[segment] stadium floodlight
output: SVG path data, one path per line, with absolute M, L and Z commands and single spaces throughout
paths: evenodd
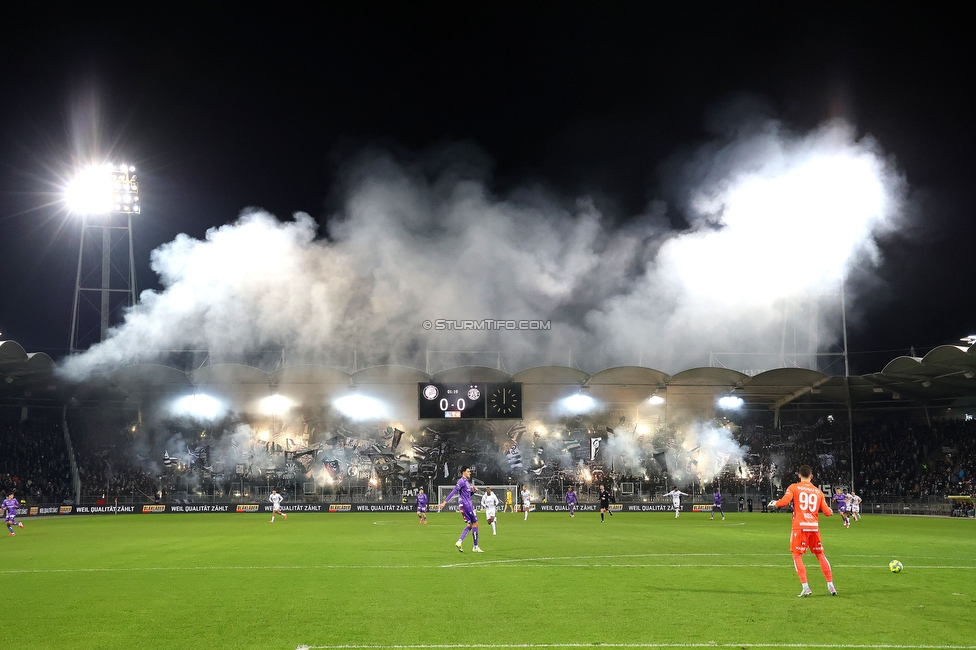
M 662 405 L 666 402 L 665 398 L 659 395 L 652 395 L 648 400 L 648 404 L 656 406 Z
M 127 163 L 92 164 L 82 167 L 64 188 L 64 202 L 69 212 L 80 216 L 81 232 L 69 347 L 72 353 L 106 338 L 108 330 L 113 324 L 111 314 L 122 314 L 125 308 L 134 306 L 137 301 L 137 293 L 132 235 L 132 216 L 142 214 L 135 166 Z M 81 315 L 91 313 L 86 304 L 96 306 L 98 316 L 97 325 L 90 322 L 90 317 Z M 82 286 L 82 278 L 97 279 L 100 266 L 100 286 Z M 100 255 L 86 254 L 86 240 L 100 248 Z M 122 257 L 128 248 L 128 269 Z M 91 300 L 91 293 L 100 293 L 100 300 Z M 81 301 L 84 292 L 90 300 Z M 119 276 L 126 278 L 124 283 L 118 282 Z M 97 330 L 99 338 L 91 340 Z
M 360 420 L 379 419 L 386 416 L 386 408 L 384 404 L 377 399 L 358 394 L 352 394 L 336 399 L 333 403 L 336 408 L 344 415 L 355 420 Z
M 65 201 L 70 212 L 83 215 L 103 215 L 112 213 L 127 214 L 141 214 L 141 209 L 138 191 L 139 187 L 134 166 L 123 164 L 108 164 L 104 165 L 90 165 L 81 169 L 65 188 Z
M 291 400 L 279 394 L 276 393 L 261 400 L 260 405 L 263 412 L 270 415 L 279 416 L 284 414 L 291 408 L 293 404 Z
M 214 397 L 204 394 L 195 393 L 179 399 L 174 405 L 174 412 L 180 415 L 184 415 L 203 420 L 215 420 L 225 413 L 226 409 L 222 403 Z
M 736 396 L 729 395 L 721 397 L 718 401 L 719 408 L 731 410 L 739 409 L 743 406 L 744 402 L 742 399 Z
M 564 409 L 571 413 L 583 413 L 592 410 L 597 402 L 591 397 L 581 393 L 577 393 L 561 400 L 561 404 Z

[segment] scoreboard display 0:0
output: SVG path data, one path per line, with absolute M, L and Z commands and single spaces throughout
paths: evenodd
M 485 384 L 477 382 L 457 383 L 437 383 L 425 382 L 418 384 L 419 400 L 419 419 L 468 418 L 485 418 Z
M 517 382 L 506 382 L 502 383 L 480 382 L 448 383 L 422 382 L 418 384 L 418 419 L 438 419 L 451 418 L 468 419 L 472 418 L 489 419 L 520 419 L 522 415 L 522 384 Z

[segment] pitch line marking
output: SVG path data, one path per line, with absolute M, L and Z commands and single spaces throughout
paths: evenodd
M 164 571 L 204 571 L 227 570 L 278 570 L 341 569 L 408 569 L 435 568 L 429 565 L 252 565 L 250 566 L 202 566 L 170 567 L 105 567 L 83 568 L 43 569 L 26 569 L 0 570 L 0 575 L 17 574 L 50 573 L 88 573 L 111 572 Z
M 712 641 L 708 643 L 477 643 L 427 643 L 386 645 L 355 644 L 335 645 L 300 645 L 295 650 L 372 650 L 382 648 L 390 648 L 394 650 L 407 650 L 411 648 L 460 650 L 468 648 L 829 648 L 858 648 L 872 650 L 975 650 L 975 645 L 906 645 L 882 643 L 731 643 L 716 643 Z
M 740 554 L 694 553 L 683 554 L 677 553 L 659 553 L 655 554 L 596 555 L 539 557 L 527 558 L 511 558 L 495 560 L 486 560 L 458 563 L 450 563 L 442 565 L 438 568 L 447 568 L 466 567 L 534 562 L 547 562 L 634 558 L 716 557 L 767 557 L 774 558 L 779 557 L 788 558 L 792 557 L 785 554 Z M 558 564 L 557 566 L 642 567 L 665 566 L 708 567 L 720 566 L 735 567 L 745 567 L 782 566 L 777 564 L 630 564 L 601 564 L 589 563 L 584 565 L 566 564 Z M 922 565 L 911 565 L 911 568 L 919 569 L 923 568 L 930 569 L 974 569 L 976 566 Z M 877 565 L 835 565 L 844 568 L 877 568 Z M 846 557 L 888 557 L 871 555 L 851 555 Z M 931 559 L 941 559 L 936 556 Z
M 751 553 L 650 553 L 642 554 L 589 555 L 501 559 L 442 564 L 373 565 L 369 564 L 339 565 L 263 565 L 140 567 L 97 567 L 30 569 L 0 569 L 0 575 L 55 573 L 89 573 L 112 572 L 165 571 L 269 570 L 295 570 L 376 569 L 380 570 L 399 569 L 422 569 L 472 567 L 541 562 L 561 562 L 543 566 L 638 568 L 783 568 L 782 564 L 762 563 L 642 563 L 583 562 L 587 560 L 605 560 L 635 558 L 717 558 L 757 557 L 788 558 L 785 554 Z M 968 570 L 976 569 L 976 565 L 910 565 L 908 569 L 957 569 Z M 837 568 L 869 569 L 881 569 L 883 565 L 835 564 Z M 888 556 L 870 555 L 850 555 L 845 557 L 879 558 Z M 934 556 L 920 556 L 935 559 L 941 559 Z
M 0 570 L 0 575 L 72 573 L 150 572 L 175 571 L 212 571 L 273 570 L 338 570 L 345 569 L 368 570 L 452 568 L 460 568 L 468 565 L 460 564 L 451 565 L 299 565 L 277 566 L 204 566 L 174 567 L 120 567 Z M 789 566 L 785 564 L 708 564 L 698 563 L 692 564 L 668 563 L 646 564 L 598 563 L 568 563 L 549 566 L 580 568 L 600 567 L 605 568 L 765 568 L 782 569 Z M 976 566 L 930 565 L 913 566 L 909 569 L 916 570 L 974 570 Z M 881 570 L 887 567 L 880 565 L 843 565 L 833 564 L 836 568 Z M 483 566 L 489 563 L 479 563 Z

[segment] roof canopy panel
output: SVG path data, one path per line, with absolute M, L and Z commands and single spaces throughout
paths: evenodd
M 745 386 L 752 387 L 769 386 L 784 387 L 788 386 L 797 387 L 809 386 L 827 377 L 823 372 L 801 368 L 778 368 L 758 374 L 749 379 Z
M 640 366 L 622 366 L 603 370 L 592 375 L 586 382 L 588 386 L 607 385 L 630 385 L 651 386 L 664 385 L 668 380 L 667 374 L 657 370 Z
M 150 386 L 157 386 L 190 387 L 192 383 L 186 373 L 175 368 L 157 364 L 137 364 L 122 367 L 106 373 L 111 380 L 123 385 L 129 385 L 142 384 Z
M 24 349 L 15 341 L 6 340 L 0 342 L 0 369 L 9 364 L 19 364 L 25 362 L 28 357 Z
M 527 412 L 545 412 L 565 397 L 580 390 L 613 409 L 643 405 L 649 396 L 667 394 L 667 410 L 689 406 L 706 411 L 714 407 L 715 398 L 733 391 L 751 404 L 774 409 L 792 404 L 817 405 L 830 408 L 852 402 L 867 408 L 903 407 L 909 404 L 947 405 L 960 398 L 976 396 L 976 346 L 937 346 L 922 358 L 902 356 L 891 360 L 881 372 L 845 379 L 802 368 L 778 368 L 751 377 L 727 368 L 692 368 L 670 376 L 657 370 L 639 366 L 625 366 L 606 369 L 590 375 L 579 369 L 562 366 L 528 368 L 514 375 L 486 366 L 454 367 L 431 376 L 418 368 L 394 365 L 369 367 L 352 374 L 324 365 L 288 366 L 270 374 L 254 367 L 236 364 L 214 364 L 189 373 L 169 366 L 154 364 L 134 364 L 92 376 L 80 384 L 65 381 L 56 374 L 54 361 L 44 353 L 27 353 L 16 341 L 0 341 L 0 398 L 7 400 L 67 399 L 116 401 L 128 398 L 134 404 L 197 387 L 246 405 L 271 393 L 276 388 L 298 403 L 318 404 L 354 390 L 413 407 L 419 382 L 521 382 L 524 386 L 523 399 Z
M 583 385 L 590 378 L 588 374 L 578 369 L 564 366 L 541 366 L 520 371 L 513 376 L 514 381 L 538 385 L 554 384 L 559 385 Z
M 895 358 L 886 365 L 882 371 L 882 374 L 887 376 L 904 375 L 916 376 L 922 373 L 922 359 L 918 357 L 899 356 Z
M 953 346 L 946 345 L 936 347 L 923 357 L 922 362 L 925 365 L 943 364 L 945 365 L 966 364 L 973 362 L 973 357 L 967 354 L 968 348 L 959 346 Z
M 347 385 L 351 383 L 351 378 L 348 373 L 328 366 L 310 364 L 308 365 L 287 366 L 275 372 L 272 376 L 279 385 L 315 384 L 326 384 Z
M 410 384 L 430 381 L 431 377 L 427 373 L 413 367 L 394 365 L 385 365 L 366 368 L 355 373 L 351 377 L 352 383 L 356 385 L 375 384 Z
M 452 383 L 469 381 L 490 382 L 508 382 L 512 381 L 512 376 L 505 372 L 493 368 L 481 366 L 462 366 L 448 369 L 437 373 L 432 376 L 432 381 L 440 383 Z
M 724 368 L 706 367 L 701 367 L 683 371 L 671 376 L 668 386 L 724 386 L 733 387 L 748 382 L 749 378 L 746 374 L 737 371 Z

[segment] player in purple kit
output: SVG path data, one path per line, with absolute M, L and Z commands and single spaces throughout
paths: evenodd
M 471 470 L 469 466 L 462 466 L 461 471 L 462 478 L 458 480 L 455 487 L 443 502 L 438 505 L 441 511 L 456 494 L 459 498 L 459 508 L 466 523 L 465 527 L 455 545 L 459 552 L 463 552 L 462 543 L 469 531 L 472 533 L 474 545 L 473 552 L 483 552 L 478 545 L 478 521 L 471 500 L 472 493 L 476 492 L 478 488 L 470 483 Z
M 10 532 L 10 536 L 15 536 L 13 526 L 16 525 L 22 529 L 24 528 L 23 523 L 15 521 L 20 503 L 14 497 L 14 495 L 11 491 L 0 506 L 5 512 L 5 522 Z
M 423 524 L 427 524 L 427 517 L 426 515 L 428 507 L 428 498 L 424 492 L 423 488 L 418 489 L 417 502 L 417 512 L 419 519 L 419 523 Z
M 714 520 L 714 514 L 716 511 L 720 512 L 722 516 L 722 520 L 726 520 L 725 519 L 724 511 L 722 507 L 722 497 L 719 486 L 715 486 L 713 493 L 713 506 L 711 515 L 710 520 Z
M 574 512 L 577 501 L 577 496 L 572 486 L 570 486 L 566 494 L 565 498 L 571 518 L 575 516 Z
M 840 513 L 843 520 L 843 524 L 845 528 L 850 528 L 850 523 L 847 510 L 848 508 L 848 495 L 842 491 L 841 487 L 837 487 L 834 494 L 831 499 L 837 503 L 838 512 Z

